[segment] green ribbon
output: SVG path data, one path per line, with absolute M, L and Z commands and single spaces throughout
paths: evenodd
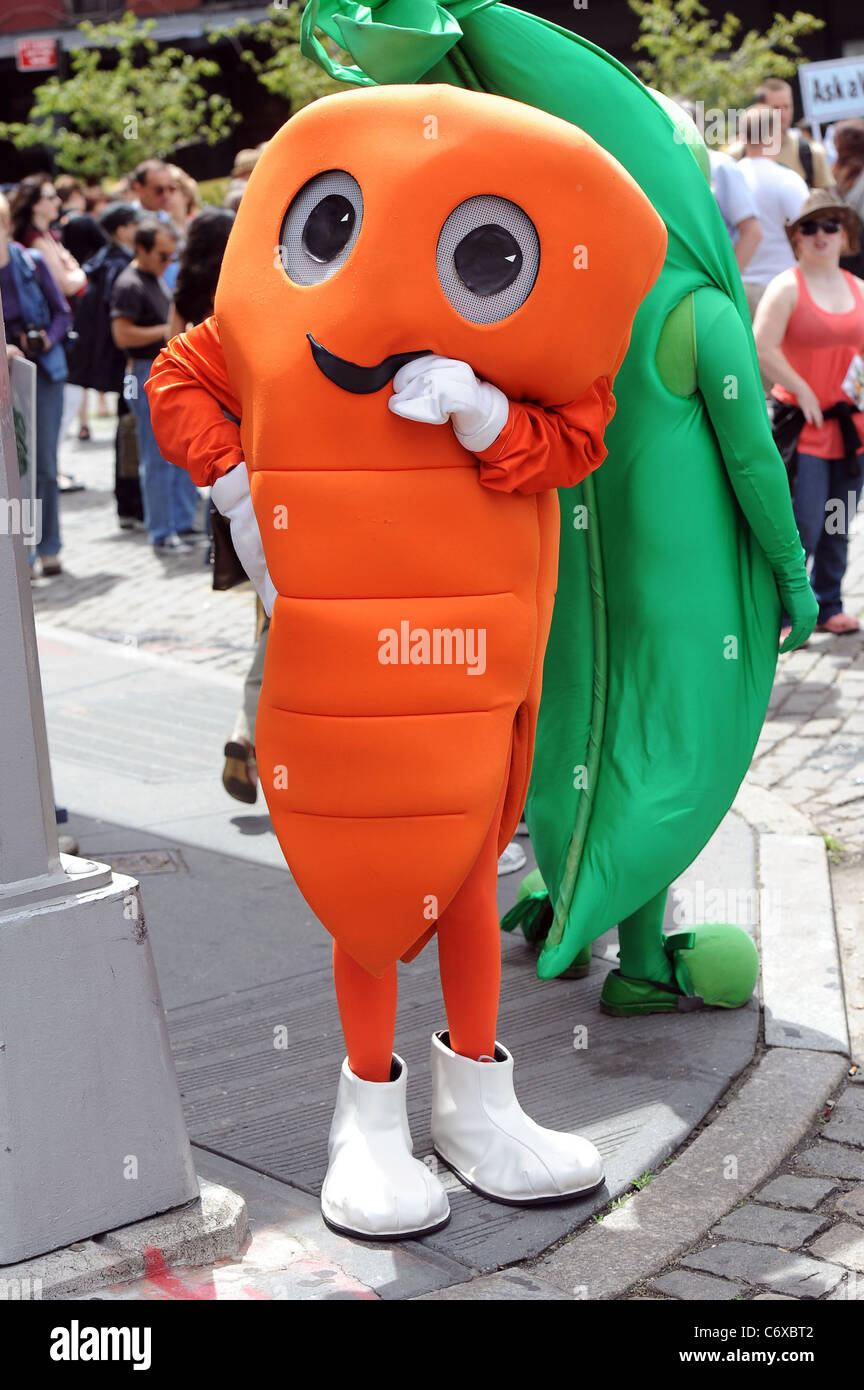
M 496 2 L 492 0 L 453 0 L 445 6 L 432 0 L 370 0 L 366 4 L 348 0 L 309 0 L 302 16 L 300 46 L 304 55 L 318 64 L 333 78 L 355 85 L 368 86 L 393 83 L 413 83 L 438 64 L 463 37 L 459 20 Z M 355 59 L 356 66 L 347 66 L 332 58 L 316 34 L 318 28 Z

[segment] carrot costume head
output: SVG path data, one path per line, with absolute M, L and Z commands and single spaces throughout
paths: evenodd
M 360 393 L 385 387 L 396 368 L 352 376 L 337 359 L 373 370 L 392 357 L 424 351 L 470 362 L 476 373 L 515 399 L 554 405 L 576 399 L 597 377 L 613 374 L 626 349 L 634 307 L 656 271 L 662 234 L 656 214 L 628 174 L 589 137 L 559 119 L 503 98 L 440 86 L 362 90 L 322 99 L 295 115 L 270 142 L 249 181 L 230 240 L 216 303 L 218 320 L 242 316 L 243 332 L 255 341 L 255 374 L 296 390 L 333 407 L 333 382 Z M 321 345 L 317 359 L 309 337 Z
M 633 314 L 662 262 L 664 226 L 635 184 L 593 141 L 562 121 L 505 99 L 434 86 L 385 88 L 322 99 L 293 118 L 271 141 L 250 179 L 225 255 L 214 307 L 228 373 L 241 410 L 241 436 L 275 601 L 256 735 L 258 763 L 274 826 L 301 892 L 340 944 L 368 971 L 379 974 L 421 942 L 467 878 L 503 798 L 500 838 L 506 843 L 524 804 L 557 562 L 557 505 L 550 481 L 528 496 L 479 476 L 479 446 L 395 412 L 394 374 L 422 356 L 457 373 L 457 386 L 493 392 L 503 415 L 488 440 L 520 437 L 521 458 L 555 455 L 563 480 L 575 480 L 581 445 L 553 413 L 608 380 L 574 428 L 597 445 L 591 467 L 601 461 L 609 382 L 626 350 Z M 424 411 L 422 380 L 410 410 Z

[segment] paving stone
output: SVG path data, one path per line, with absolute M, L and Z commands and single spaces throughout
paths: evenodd
M 807 722 L 805 716 L 787 717 L 778 715 L 767 719 L 763 727 L 762 733 L 769 737 L 775 734 L 778 739 L 784 739 L 789 736 L 796 735 Z
M 824 1138 L 853 1145 L 864 1146 L 864 1092 L 848 1089 L 840 1098 L 832 1110 L 829 1121 L 824 1130 Z
M 783 779 L 784 786 L 802 788 L 808 791 L 819 791 L 832 785 L 834 781 L 834 775 L 831 770 L 812 767 L 803 767 L 793 772 Z
M 797 733 L 797 737 L 812 739 L 829 739 L 841 725 L 840 719 L 827 717 L 808 720 L 804 721 Z
M 536 1279 L 517 1269 L 509 1271 L 502 1271 L 416 1296 L 411 1301 L 570 1301 L 581 1296 L 578 1292 L 569 1296 L 552 1285 Z
M 831 1301 L 864 1301 L 864 1277 L 853 1271 L 846 1275 L 845 1279 L 836 1285 L 827 1297 Z
M 864 1185 L 858 1185 L 849 1192 L 843 1194 L 837 1198 L 834 1204 L 834 1210 L 843 1215 L 864 1224 Z
M 808 715 L 814 715 L 821 711 L 823 717 L 831 717 L 831 710 L 824 709 L 826 694 L 825 690 L 809 693 L 800 693 L 789 697 L 782 705 L 782 711 L 785 718 L 796 713 L 802 713 Z
M 735 1279 L 741 1279 L 750 1284 L 766 1285 L 775 1292 L 796 1294 L 812 1298 L 820 1297 L 831 1290 L 843 1276 L 845 1270 L 835 1265 L 821 1262 L 803 1254 L 729 1240 L 685 1257 L 680 1263 L 684 1266 Z
M 792 1295 L 770 1292 L 765 1292 L 754 1296 L 751 1301 L 802 1301 Z
M 775 784 L 775 790 L 785 801 L 794 806 L 804 805 L 809 808 L 813 803 L 813 789 L 810 785 L 796 786 L 790 785 L 789 781 L 780 781 Z
M 780 1206 L 808 1211 L 812 1211 L 829 1193 L 835 1190 L 836 1184 L 830 1181 L 816 1178 L 804 1178 L 786 1174 L 775 1178 L 754 1195 L 761 1201 L 773 1203 Z
M 731 1300 L 741 1295 L 745 1286 L 709 1275 L 700 1274 L 678 1269 L 651 1281 L 651 1288 L 681 1300 L 699 1300 L 703 1301 Z
M 745 1240 L 767 1245 L 774 1245 L 786 1248 L 795 1248 L 811 1237 L 825 1222 L 826 1217 L 819 1215 L 815 1216 L 800 1212 L 781 1211 L 771 1207 L 749 1203 L 730 1212 L 711 1232 L 711 1236 Z
M 864 1180 L 864 1153 L 840 1144 L 819 1140 L 814 1146 L 798 1155 L 796 1159 L 796 1167 L 801 1174 L 828 1176 L 851 1180 Z
M 846 1222 L 841 1222 L 819 1237 L 810 1248 L 811 1253 L 827 1260 L 835 1262 L 860 1273 L 864 1273 L 864 1232 L 859 1226 Z

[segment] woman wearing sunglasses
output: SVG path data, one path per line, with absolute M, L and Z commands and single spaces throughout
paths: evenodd
M 86 286 L 86 276 L 76 260 L 64 247 L 60 235 L 51 227 L 59 215 L 61 207 L 60 197 L 51 180 L 42 176 L 31 175 L 21 181 L 10 201 L 14 239 L 26 248 L 39 250 L 62 294 L 70 301 Z
M 861 222 L 854 211 L 825 190 L 813 190 L 797 218 L 785 227 L 798 264 L 772 280 L 759 306 L 753 327 L 762 370 L 776 382 L 771 392 L 777 401 L 799 407 L 803 415 L 793 490 L 793 508 L 805 554 L 813 560 L 811 581 L 819 603 L 818 630 L 842 635 L 859 629 L 859 618 L 842 611 L 841 586 L 846 569 L 848 532 L 861 492 L 864 445 L 864 417 L 842 388 L 853 360 L 864 352 L 864 281 L 839 267 L 841 256 L 855 255 L 860 247 Z

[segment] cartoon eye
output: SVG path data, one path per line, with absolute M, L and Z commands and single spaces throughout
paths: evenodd
M 284 217 L 280 233 L 280 253 L 282 265 L 291 280 L 300 285 L 313 285 L 325 281 L 337 272 L 346 261 L 357 239 L 363 216 L 363 201 L 360 186 L 350 174 L 341 170 L 331 170 L 311 178 L 294 196 Z
M 531 293 L 539 271 L 540 251 L 539 237 L 533 222 L 517 204 L 493 195 L 479 195 L 463 202 L 448 216 L 439 235 L 436 258 L 439 282 L 450 303 L 460 316 L 473 323 L 494 323 L 506 318 L 522 305 Z

